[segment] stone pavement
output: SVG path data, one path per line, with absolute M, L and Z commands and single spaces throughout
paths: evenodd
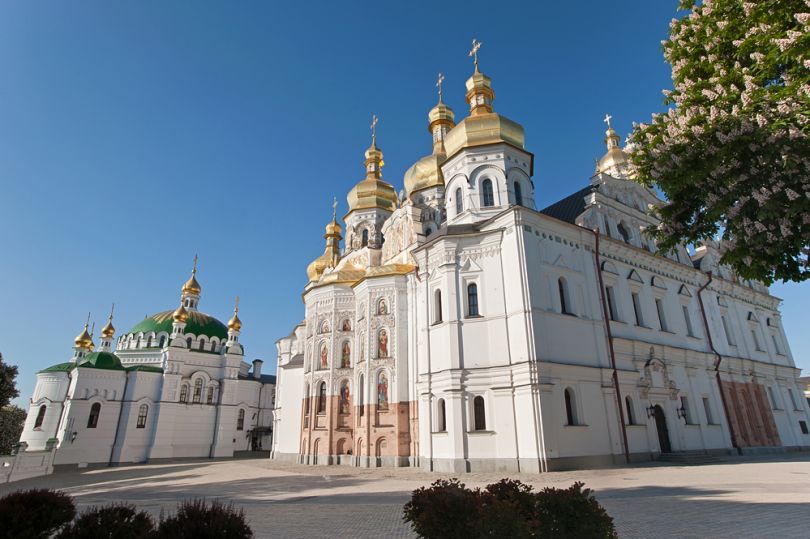
M 178 500 L 194 497 L 217 498 L 243 507 L 258 538 L 313 538 L 409 538 L 414 536 L 401 521 L 401 511 L 412 490 L 445 476 L 412 469 L 359 469 L 347 467 L 310 467 L 256 460 L 189 461 L 65 472 L 0 486 L 0 495 L 21 488 L 60 488 L 74 496 L 81 507 L 120 501 L 132 502 L 158 516 L 162 510 L 173 511 Z M 597 497 L 614 518 L 621 538 L 775 538 L 810 537 L 810 456 L 806 452 L 786 455 L 726 459 L 723 463 L 699 466 L 668 466 L 653 464 L 597 470 L 511 475 L 540 488 L 544 486 L 567 486 L 578 480 L 595 490 Z M 470 486 L 480 486 L 499 480 L 504 474 L 466 474 L 460 478 Z

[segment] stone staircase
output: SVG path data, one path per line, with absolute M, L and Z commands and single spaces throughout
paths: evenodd
M 720 456 L 708 454 L 702 451 L 685 451 L 681 452 L 662 453 L 657 460 L 660 462 L 676 465 L 691 466 L 696 465 L 715 464 L 723 461 Z

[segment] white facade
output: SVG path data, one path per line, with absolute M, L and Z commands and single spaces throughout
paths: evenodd
M 327 228 L 327 252 L 308 269 L 304 321 L 278 343 L 278 399 L 272 457 L 308 463 L 413 466 L 442 471 L 501 470 L 539 471 L 649 459 L 668 452 L 770 451 L 810 447 L 810 414 L 779 316 L 779 301 L 761 284 L 741 280 L 719 263 L 719 245 L 707 244 L 690 255 L 686 248 L 661 256 L 643 230 L 656 222 L 649 209 L 660 203 L 653 192 L 632 181 L 633 170 L 612 128 L 607 129 L 607 150 L 590 182 L 580 191 L 542 211 L 534 210 L 533 156 L 523 146 L 523 128 L 491 111 L 491 81 L 477 70 L 467 83 L 471 114 L 456 127 L 450 109 L 441 103 L 430 112 L 431 126 L 439 119 L 450 127 L 441 141 L 434 138 L 434 156 L 420 159 L 405 176 L 406 193 L 393 212 L 380 210 L 382 246 L 351 242 L 339 253 L 340 227 L 334 220 Z M 358 226 L 357 199 L 349 196 L 348 229 Z M 380 354 L 381 332 L 385 333 L 386 354 Z
M 39 372 L 21 440 L 27 451 L 54 449 L 53 465 L 90 465 L 146 462 L 161 459 L 215 457 L 232 457 L 236 452 L 269 449 L 275 393 L 275 377 L 261 374 L 262 360 L 255 360 L 251 371 L 239 340 L 241 322 L 235 313 L 227 325 L 197 310 L 200 291 L 194 275 L 184 287 L 179 309 L 147 317 L 132 330 L 117 339 L 114 353 L 112 347 L 115 330 L 111 319 L 103 330 L 99 350 L 95 352 L 91 336 L 85 331 L 77 338 L 72 359 Z

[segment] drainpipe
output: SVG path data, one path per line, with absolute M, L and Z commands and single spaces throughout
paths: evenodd
M 612 333 L 610 325 L 610 318 L 605 294 L 605 290 L 600 259 L 600 233 L 598 229 L 589 230 L 595 235 L 595 261 L 602 306 L 604 324 L 608 342 L 609 352 L 612 370 L 612 376 L 614 385 L 622 436 L 623 446 L 626 463 L 630 464 L 630 459 L 626 427 L 619 382 L 616 364 Z
M 723 388 L 723 382 L 719 370 L 722 359 L 722 357 L 714 346 L 702 297 L 702 293 L 709 285 L 713 279 L 713 275 L 710 270 L 707 274 L 708 276 L 708 281 L 700 287 L 697 294 L 698 298 L 705 330 L 710 349 L 715 355 L 714 369 L 718 388 L 720 392 L 721 400 L 728 425 L 732 446 L 740 454 L 740 448 L 737 442 L 736 436 L 729 412 L 728 406 Z

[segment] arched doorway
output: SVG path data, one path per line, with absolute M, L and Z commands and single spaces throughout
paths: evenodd
M 663 409 L 660 405 L 654 405 L 654 414 L 661 453 L 671 453 L 671 446 L 665 416 Z

